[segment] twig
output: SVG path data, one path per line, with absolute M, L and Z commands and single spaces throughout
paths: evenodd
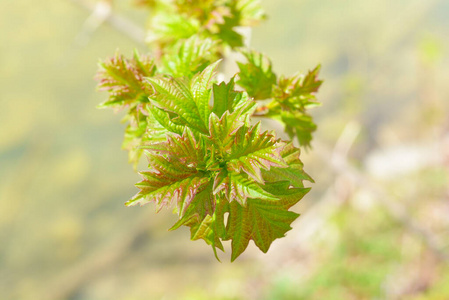
M 128 19 L 118 15 L 113 12 L 110 4 L 102 1 L 100 1 L 94 6 L 81 0 L 70 0 L 72 2 L 90 12 L 92 13 L 85 22 L 83 26 L 83 29 L 77 37 L 76 40 L 78 44 L 85 44 L 93 33 L 105 22 L 109 24 L 117 30 L 131 39 L 138 44 L 144 46 L 145 32 L 137 25 Z
M 361 186 L 370 191 L 377 196 L 379 202 L 388 212 L 391 216 L 403 224 L 403 226 L 411 232 L 420 237 L 426 246 L 440 259 L 446 262 L 449 262 L 449 254 L 442 250 L 442 248 L 432 232 L 421 226 L 410 217 L 402 205 L 398 204 L 397 199 L 393 199 L 388 193 L 368 179 L 364 174 L 349 164 L 345 156 L 340 156 L 334 150 L 331 166 L 336 173 L 348 176 L 356 185 Z M 322 145 L 317 144 L 315 148 L 317 153 L 326 158 L 329 157 L 329 151 Z M 343 148 L 349 149 L 346 147 L 341 147 Z

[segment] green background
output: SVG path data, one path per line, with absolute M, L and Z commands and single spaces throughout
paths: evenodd
M 316 181 L 310 194 L 292 210 L 302 214 L 285 238 L 275 241 L 268 253 L 263 255 L 253 244 L 235 263 L 229 263 L 230 246 L 219 264 L 205 242 L 190 242 L 188 229 L 166 232 L 175 219 L 168 209 L 155 215 L 153 206 L 127 208 L 122 204 L 138 190 L 132 185 L 140 179 L 127 162 L 127 152 L 120 150 L 124 127 L 119 121 L 121 114 L 95 108 L 107 95 L 96 91 L 94 78 L 98 61 L 114 54 L 117 48 L 129 57 L 135 47 L 144 53 L 147 49 L 106 23 L 89 35 L 82 31 L 90 13 L 70 0 L 1 0 L 0 5 L 0 197 L 0 299 L 140 300 L 169 299 L 449 299 L 449 117 L 449 52 L 449 2 L 445 0 L 385 0 L 373 1 L 351 0 L 267 0 L 262 3 L 270 18 L 252 31 L 251 45 L 271 57 L 276 72 L 287 75 L 310 69 L 320 62 L 325 83 L 317 96 L 324 105 L 313 112 L 319 126 L 312 150 L 302 153 L 306 170 Z M 134 7 L 131 0 L 115 0 L 113 12 L 143 27 L 149 12 Z M 270 123 L 265 127 L 276 128 L 283 135 L 277 125 Z

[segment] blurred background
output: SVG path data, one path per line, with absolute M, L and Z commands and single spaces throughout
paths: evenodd
M 148 50 L 141 41 L 143 28 L 149 12 L 134 5 L 132 0 L 115 0 L 111 11 L 92 0 L 19 0 L 11 1 L 1 0 L 0 8 L 0 163 L 0 299 L 25 300 L 31 299 L 64 300 L 246 299 L 449 299 L 449 17 L 449 2 L 445 0 L 266 0 L 262 2 L 270 18 L 252 32 L 251 46 L 271 56 L 276 72 L 289 75 L 299 70 L 304 72 L 321 62 L 324 84 L 317 97 L 324 105 L 312 111 L 318 124 L 312 150 L 302 152 L 306 170 L 316 181 L 311 191 L 293 210 L 302 214 L 285 238 L 275 241 L 268 253 L 263 255 L 251 242 L 249 248 L 234 264 L 229 262 L 230 246 L 222 256 L 222 264 L 216 261 L 210 248 L 203 241 L 191 242 L 187 228 L 167 232 L 176 217 L 167 209 L 156 215 L 152 206 L 126 208 L 123 203 L 138 191 L 133 185 L 140 179 L 127 162 L 127 152 L 120 150 L 124 127 L 119 121 L 121 115 L 95 108 L 107 95 L 95 91 L 94 77 L 98 60 L 113 55 L 117 48 L 129 57 L 135 47 L 144 53 Z

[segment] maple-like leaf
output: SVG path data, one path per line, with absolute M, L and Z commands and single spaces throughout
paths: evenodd
M 317 66 L 316 68 L 310 71 L 304 76 L 300 74 L 297 74 L 291 77 L 280 77 L 276 85 L 273 89 L 273 98 L 292 110 L 298 110 L 302 111 L 309 106 L 317 105 L 315 94 L 321 86 L 322 81 L 318 79 L 318 74 L 320 70 L 320 66 Z
M 298 74 L 288 78 L 281 76 L 272 90 L 273 101 L 267 105 L 268 110 L 264 116 L 279 120 L 284 124 L 286 133 L 292 138 L 296 137 L 301 146 L 309 147 L 312 139 L 312 133 L 316 130 L 316 126 L 311 115 L 307 111 L 308 108 L 319 105 L 315 95 L 322 83 L 318 78 L 320 66 L 308 72 L 305 76 Z
M 146 106 L 147 111 L 143 114 L 142 110 L 126 115 L 122 122 L 129 122 L 129 123 L 125 130 L 124 141 L 123 139 L 122 148 L 129 151 L 128 152 L 129 163 L 133 163 L 135 170 L 143 152 L 142 145 L 147 145 L 161 142 L 166 139 L 167 130 L 154 116 L 151 112 L 154 107 L 150 106 Z M 183 131 L 182 129 L 178 131 L 181 135 Z
M 148 102 L 148 96 L 151 92 L 143 81 L 144 77 L 150 77 L 154 75 L 156 70 L 153 60 L 148 56 L 140 55 L 135 51 L 133 59 L 127 59 L 117 53 L 113 58 L 99 64 L 100 68 L 96 76 L 98 82 L 98 90 L 109 91 L 109 98 L 98 106 L 101 108 L 110 106 L 117 109 L 132 105 L 135 106 L 140 103 Z
M 175 42 L 184 39 L 186 39 L 196 34 L 200 31 L 200 22 L 196 19 L 188 16 L 175 13 L 175 9 L 167 5 L 162 5 L 160 9 L 154 11 L 154 17 L 150 20 L 149 29 L 146 41 L 150 43 L 155 43 L 162 47 L 172 47 Z
M 145 146 L 143 148 L 163 155 L 169 159 L 182 163 L 184 165 L 198 169 L 205 169 L 207 150 L 204 144 L 205 137 L 197 141 L 189 128 L 186 128 L 182 135 L 178 135 L 168 134 L 166 137 L 166 141 Z
M 217 174 L 214 180 L 213 193 L 216 195 L 223 192 L 229 202 L 237 201 L 239 203 L 243 206 L 246 206 L 247 200 L 249 198 L 257 199 L 256 198 L 272 200 L 277 199 L 277 198 L 266 191 L 255 181 L 244 174 L 240 174 L 236 172 L 224 170 L 220 170 Z
M 235 77 L 232 77 L 228 83 L 222 82 L 219 84 L 213 84 L 213 105 L 212 112 L 220 118 L 226 111 L 230 114 L 239 109 L 246 107 L 238 113 L 241 115 L 249 114 L 250 117 L 254 111 L 256 103 L 251 100 L 246 92 L 238 91 L 235 90 Z
M 260 1 L 256 0 L 235 0 L 231 1 L 225 2 L 225 6 L 228 10 L 216 10 L 218 13 L 222 12 L 220 16 L 221 23 L 217 21 L 216 30 L 211 30 L 211 33 L 215 35 L 217 39 L 221 40 L 223 44 L 228 45 L 232 48 L 240 47 L 243 46 L 243 36 L 236 29 L 237 27 L 248 26 L 252 26 L 256 24 L 265 17 L 262 7 L 260 5 Z M 215 1 L 219 4 L 224 5 L 219 1 Z
M 100 108 L 111 107 L 117 110 L 127 108 L 129 114 L 123 119 L 129 123 L 125 131 L 125 135 L 122 147 L 129 151 L 129 160 L 136 167 L 143 151 L 139 147 L 144 140 L 149 141 L 158 137 L 154 135 L 147 139 L 146 131 L 151 121 L 147 119 L 148 117 L 145 111 L 145 106 L 149 103 L 148 96 L 153 93 L 152 89 L 145 85 L 144 78 L 155 74 L 156 68 L 153 61 L 149 56 L 139 55 L 136 50 L 132 59 L 127 59 L 118 53 L 111 59 L 101 63 L 96 78 L 99 81 L 98 86 L 98 90 L 104 90 L 109 92 L 109 98 L 99 105 Z
M 227 200 L 212 194 L 211 185 L 196 195 L 196 196 L 184 215 L 169 229 L 174 230 L 182 226 L 186 226 L 190 227 L 191 235 L 191 239 L 194 240 L 203 239 L 208 244 L 212 246 L 215 255 L 218 261 L 219 259 L 216 251 L 216 247 L 223 251 L 224 249 L 221 240 L 225 238 L 226 234 L 224 220 L 224 214 L 229 211 L 229 205 Z
M 290 111 L 281 111 L 280 116 L 285 125 L 285 132 L 292 138 L 296 137 L 300 145 L 307 147 L 309 147 L 312 139 L 312 133 L 316 130 L 316 126 L 311 115 L 298 111 L 294 112 Z
M 220 117 L 227 111 L 232 112 L 234 107 L 234 103 L 239 95 L 241 98 L 242 92 L 235 91 L 235 78 L 233 77 L 228 83 L 222 82 L 219 84 L 213 84 L 213 107 L 212 112 L 216 114 L 216 115 Z
M 219 118 L 213 112 L 209 118 L 209 127 L 210 139 L 220 154 L 220 158 L 223 153 L 230 150 L 232 145 L 235 141 L 235 134 L 239 128 L 248 123 L 249 117 L 255 110 L 255 103 L 251 101 L 245 101 L 244 104 L 237 107 L 231 112 L 227 111 Z
M 259 23 L 260 21 L 265 19 L 266 17 L 265 13 L 262 7 L 261 8 L 260 0 L 238 0 L 236 5 L 236 9 L 239 13 L 240 24 L 244 26 L 253 26 Z
M 179 125 L 186 125 L 195 130 L 204 134 L 208 133 L 208 119 L 210 111 L 209 105 L 211 94 L 212 77 L 219 61 L 206 68 L 191 80 L 182 79 L 170 77 L 152 78 L 147 78 L 148 81 L 155 90 L 155 94 L 151 95 L 150 98 L 159 108 L 175 115 L 171 120 L 174 123 L 176 119 Z
M 273 135 L 267 132 L 260 133 L 260 122 L 249 128 L 241 126 L 234 136 L 234 141 L 225 157 L 228 162 L 227 166 L 229 170 L 237 172 L 243 171 L 255 180 L 261 183 L 264 181 L 261 174 L 261 169 L 269 170 L 272 167 L 287 167 L 287 166 L 280 155 L 280 148 Z
M 193 98 L 196 104 L 199 111 L 201 117 L 205 125 L 208 125 L 208 123 L 210 112 L 210 106 L 211 93 L 212 79 L 215 74 L 215 70 L 220 62 L 218 61 L 206 67 L 202 72 L 192 78 L 191 87 Z
M 231 246 L 232 250 L 231 261 L 234 261 L 247 247 L 250 240 L 253 240 L 257 247 L 263 252 L 267 252 L 271 244 L 274 240 L 285 236 L 285 233 L 291 229 L 290 224 L 300 215 L 287 210 L 292 206 L 302 199 L 302 197 L 310 190 L 305 188 L 289 188 L 290 183 L 287 181 L 267 183 L 264 185 L 264 189 L 268 192 L 278 197 L 278 200 L 254 199 L 248 199 L 245 207 L 236 202 L 231 202 L 229 216 L 226 228 L 226 240 L 232 240 Z
M 185 128 L 185 126 L 184 125 L 176 124 L 172 119 L 167 112 L 155 106 L 151 105 L 148 109 L 151 115 L 157 122 L 157 123 L 167 131 L 179 134 L 182 134 Z M 151 132 L 148 133 L 151 134 Z
M 238 64 L 240 71 L 238 75 L 240 79 L 237 83 L 246 90 L 249 95 L 250 96 L 257 100 L 269 99 L 271 97 L 273 85 L 276 84 L 276 76 L 272 70 L 271 62 L 267 57 L 260 53 L 253 51 L 248 52 L 244 52 L 247 62 L 246 64 L 238 62 Z
M 185 40 L 180 40 L 173 46 L 173 50 L 165 55 L 163 61 L 166 72 L 174 77 L 186 77 L 190 78 L 202 71 L 212 62 L 218 60 L 218 50 L 216 42 L 209 38 L 201 38 L 197 35 L 195 35 Z
M 303 181 L 305 180 L 313 183 L 313 179 L 303 170 L 303 164 L 300 158 L 300 149 L 295 147 L 292 142 L 280 142 L 282 145 L 279 147 L 281 148 L 280 155 L 285 163 L 289 167 L 272 167 L 269 171 L 265 170 L 262 170 L 262 175 L 265 180 L 270 182 L 279 181 L 283 181 L 288 180 L 293 187 L 304 187 Z
M 197 193 L 208 184 L 209 180 L 205 173 L 200 170 L 202 165 L 206 164 L 204 150 L 201 146 L 195 139 L 192 133 L 187 129 L 182 136 L 176 135 L 169 135 L 168 139 L 165 143 L 152 145 L 147 147 L 148 151 L 147 154 L 150 171 L 140 172 L 144 180 L 135 185 L 141 190 L 135 197 L 127 202 L 126 205 L 145 204 L 151 201 L 156 202 L 159 209 L 175 201 L 177 205 L 177 209 L 180 215 L 184 213 L 192 200 Z
M 143 118 L 135 125 L 128 124 L 125 130 L 124 139 L 122 143 L 122 148 L 129 151 L 128 154 L 128 159 L 130 163 L 134 163 L 135 167 L 142 154 L 143 150 L 138 147 L 142 144 L 142 140 L 145 134 L 147 126 L 147 121 Z

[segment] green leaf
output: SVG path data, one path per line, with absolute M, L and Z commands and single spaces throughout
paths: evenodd
M 258 248 L 266 254 L 271 244 L 274 240 L 285 236 L 285 233 L 291 229 L 290 224 L 300 215 L 287 210 L 292 206 L 298 202 L 310 190 L 301 188 L 288 188 L 289 184 L 288 182 L 265 183 L 265 189 L 269 192 L 277 196 L 280 200 L 249 199 L 245 207 L 236 202 L 231 202 L 228 222 L 226 227 L 227 235 L 226 240 L 232 240 L 231 246 L 232 250 L 231 261 L 234 261 L 247 247 L 250 240 L 253 240 Z
M 264 11 L 261 6 L 259 0 L 238 0 L 236 6 L 236 10 L 239 11 L 240 24 L 244 26 L 253 26 L 257 24 L 262 20 L 266 18 Z
M 128 152 L 129 163 L 133 163 L 135 169 L 143 152 L 142 145 L 146 144 L 146 145 L 154 143 L 162 142 L 166 137 L 167 130 L 155 119 L 151 113 L 145 112 L 142 108 L 132 113 L 130 113 L 124 117 L 123 122 L 129 122 L 128 126 L 126 127 L 122 148 L 129 151 Z M 146 108 L 148 111 L 148 106 Z
M 186 128 L 182 136 L 178 135 L 167 135 L 167 140 L 164 142 L 152 144 L 145 147 L 145 149 L 150 150 L 155 153 L 164 155 L 172 162 L 180 163 L 189 167 L 190 168 L 205 169 L 206 162 L 206 149 L 201 138 L 200 142 L 196 140 L 191 130 Z
M 203 134 L 208 134 L 208 129 L 210 110 L 211 87 L 215 69 L 219 63 L 219 60 L 207 67 L 200 73 L 193 78 L 190 82 L 184 79 L 170 77 L 154 78 L 146 78 L 156 92 L 150 98 L 159 108 L 175 115 L 169 118 L 171 122 L 180 125 L 186 125 L 195 130 Z M 177 130 L 165 120 L 162 119 L 162 115 L 156 111 L 154 116 L 158 116 L 164 126 L 166 126 L 172 130 Z
M 315 95 L 322 83 L 322 81 L 318 79 L 318 74 L 320 70 L 320 66 L 318 66 L 313 70 L 309 71 L 306 76 L 299 74 L 297 74 L 289 78 L 285 78 L 283 77 L 279 78 L 277 85 L 273 90 L 273 98 L 294 112 L 298 110 L 301 111 L 310 106 L 318 105 Z
M 246 206 L 247 200 L 249 198 L 258 198 L 262 199 L 273 200 L 277 199 L 276 197 L 266 191 L 256 182 L 250 178 L 238 173 L 221 170 L 216 176 L 214 181 L 213 192 L 216 195 L 222 192 L 224 193 L 229 202 L 235 201 L 239 203 L 243 206 Z
M 215 198 L 211 191 L 211 186 L 209 183 L 202 191 L 196 194 L 191 203 L 191 204 L 180 218 L 169 230 L 173 230 L 177 229 L 182 226 L 186 226 L 191 227 L 198 226 L 207 215 L 213 215 L 215 211 Z
M 192 79 L 191 88 L 193 94 L 193 98 L 199 111 L 201 117 L 204 123 L 204 124 L 208 124 L 209 114 L 210 116 L 210 110 L 209 103 L 211 99 L 211 89 L 212 83 L 211 81 L 214 75 L 214 72 L 220 62 L 221 61 L 217 61 L 206 68 Z
M 306 110 L 311 107 L 319 105 L 315 95 L 322 83 L 318 78 L 320 66 L 309 72 L 306 76 L 299 74 L 293 76 L 289 78 L 279 77 L 277 84 L 272 91 L 273 101 L 267 106 L 268 110 L 265 116 L 280 120 L 284 123 L 286 131 L 290 138 L 298 137 L 297 138 L 301 146 L 309 147 L 312 139 L 312 133 L 316 130 L 316 126 L 313 121 L 312 116 L 308 114 Z
M 234 106 L 234 102 L 236 98 L 240 93 L 234 90 L 235 86 L 235 77 L 232 77 L 229 83 L 221 82 L 219 85 L 215 84 L 213 86 L 213 103 L 214 103 L 212 111 L 215 114 L 220 117 L 227 111 L 232 112 Z
M 244 172 L 258 182 L 263 183 L 264 181 L 261 174 L 261 168 L 267 170 L 271 167 L 287 167 L 279 153 L 280 150 L 279 145 L 273 136 L 267 132 L 260 133 L 260 122 L 254 126 L 249 128 L 245 127 L 240 127 L 235 136 L 234 141 L 226 158 L 228 161 L 227 168 L 236 172 Z
M 224 248 L 220 240 L 225 238 L 226 234 L 224 222 L 224 213 L 229 211 L 229 205 L 226 199 L 221 199 L 218 195 L 214 196 L 211 192 L 211 186 L 207 186 L 209 187 L 197 194 L 186 212 L 179 221 L 174 224 L 170 230 L 174 230 L 183 225 L 191 228 L 191 239 L 196 240 L 201 239 L 205 240 L 207 244 L 211 245 L 218 261 L 219 259 L 215 249 L 218 248 L 224 252 Z
M 196 74 L 202 71 L 212 62 L 218 60 L 218 50 L 216 41 L 209 38 L 204 39 L 199 37 L 197 34 L 185 40 L 180 40 L 174 45 L 174 49 L 164 56 L 163 61 L 166 71 L 174 77 L 186 77 L 191 78 Z
M 176 115 L 180 122 L 190 127 L 190 128 L 206 134 L 208 131 L 206 127 L 188 84 L 184 81 L 180 79 L 176 79 L 171 77 L 165 78 L 149 78 L 147 79 L 156 91 L 150 98 L 159 108 L 172 113 Z
M 221 156 L 225 152 L 229 150 L 234 142 L 235 134 L 239 128 L 243 126 L 247 121 L 249 117 L 255 109 L 255 103 L 252 101 L 247 101 L 242 105 L 236 108 L 236 110 L 231 113 L 228 111 L 225 112 L 220 119 L 213 112 L 210 116 L 209 121 L 209 130 L 210 134 L 209 138 L 214 144 Z
M 209 179 L 201 174 L 191 174 L 188 176 L 180 176 L 176 178 L 169 176 L 160 176 L 156 175 L 152 172 L 139 172 L 142 176 L 145 179 L 135 185 L 141 190 L 138 194 L 124 204 L 127 206 L 132 206 L 138 204 L 143 205 L 152 202 L 156 202 L 158 211 L 164 207 L 169 206 L 174 202 L 177 206 L 177 210 L 182 214 L 190 204 L 195 194 L 199 192 L 209 181 Z
M 288 181 L 292 186 L 301 188 L 304 187 L 303 182 L 305 180 L 312 182 L 314 181 L 308 174 L 304 172 L 303 168 L 303 164 L 300 158 L 300 149 L 295 147 L 292 142 L 283 143 L 283 145 L 280 152 L 280 156 L 289 167 L 283 168 L 272 167 L 269 171 L 262 170 L 262 175 L 265 180 L 270 182 L 279 181 Z
M 150 171 L 144 172 L 140 172 L 144 180 L 135 185 L 141 190 L 135 197 L 127 202 L 126 205 L 134 205 L 138 203 L 142 205 L 152 201 L 156 202 L 158 209 L 170 204 L 174 200 L 177 204 L 177 209 L 180 215 L 184 213 L 195 195 L 198 192 L 207 185 L 210 180 L 203 172 L 199 170 L 206 162 L 204 148 L 195 139 L 190 131 L 186 130 L 182 136 L 176 135 L 168 135 L 166 143 L 164 143 L 147 146 L 148 150 L 147 155 L 149 163 Z
M 302 84 L 298 86 L 295 91 L 296 94 L 309 94 L 317 92 L 321 86 L 323 82 L 323 81 L 318 79 L 318 75 L 321 69 L 320 65 L 319 64 L 316 68 L 308 72 L 308 73 L 304 78 L 301 83 Z
M 200 23 L 196 19 L 181 15 L 167 9 L 165 10 L 157 10 L 153 18 L 151 18 L 149 34 L 148 35 L 146 41 L 150 43 L 157 43 L 164 47 L 167 45 L 171 46 L 174 42 L 191 37 L 193 35 L 197 34 L 200 30 Z
M 282 111 L 280 114 L 281 118 L 285 125 L 285 130 L 291 139 L 292 138 L 297 137 L 299 144 L 303 146 L 309 147 L 312 139 L 312 134 L 316 129 L 316 125 L 313 121 L 312 116 L 305 113 L 299 112 Z
M 128 159 L 130 163 L 134 163 L 135 167 L 138 162 L 143 152 L 144 151 L 138 147 L 142 144 L 142 139 L 146 131 L 147 126 L 147 122 L 144 118 L 137 123 L 139 124 L 133 125 L 129 124 L 125 130 L 124 139 L 122 143 L 122 148 L 129 151 L 128 155 Z
M 261 100 L 271 98 L 272 88 L 275 83 L 276 85 L 276 76 L 272 70 L 271 62 L 267 57 L 260 53 L 253 51 L 243 53 L 247 59 L 247 63 L 245 64 L 238 62 L 239 70 L 240 68 L 239 76 L 239 80 L 237 83 L 247 91 L 248 95 L 256 100 Z
M 159 108 L 152 105 L 150 107 L 149 105 L 149 110 L 154 119 L 167 131 L 173 132 L 174 133 L 181 134 L 184 130 L 185 126 L 179 125 L 174 123 L 169 116 L 169 114 L 163 110 Z
M 241 110 L 238 114 L 249 114 L 251 115 L 254 111 L 256 103 L 249 99 L 247 92 L 235 91 L 235 76 L 228 83 L 222 82 L 219 85 L 215 84 L 213 86 L 213 105 L 212 112 L 220 117 L 227 111 L 232 114 L 236 110 L 242 109 L 240 108 L 245 106 L 245 110 Z
M 173 0 L 174 4 L 176 7 L 176 11 L 181 14 L 193 17 L 203 24 L 208 21 L 211 16 L 210 15 L 216 8 L 222 6 L 219 4 L 225 4 L 220 0 L 180 0 Z
M 153 60 L 146 56 L 140 56 L 136 51 L 133 59 L 127 59 L 118 53 L 112 58 L 104 62 L 100 63 L 98 72 L 95 78 L 99 81 L 97 89 L 109 92 L 109 99 L 99 105 L 100 108 L 107 107 L 122 108 L 126 105 L 136 105 L 140 103 L 148 102 L 147 96 L 152 93 L 144 83 L 144 77 L 153 76 L 156 70 Z
M 226 20 L 224 24 L 218 24 L 219 30 L 218 34 L 217 32 L 217 37 L 224 43 L 228 45 L 232 48 L 242 47 L 243 45 L 243 39 L 242 35 L 235 31 L 234 28 L 235 27 L 232 22 L 228 21 L 230 19 L 225 17 L 225 21 Z

